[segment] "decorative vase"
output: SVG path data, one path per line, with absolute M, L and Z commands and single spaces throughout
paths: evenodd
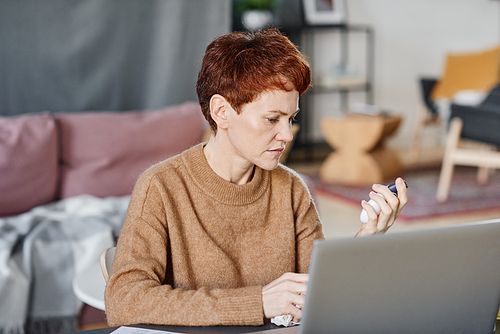
M 246 10 L 242 15 L 242 23 L 247 29 L 252 31 L 261 29 L 267 26 L 272 24 L 273 20 L 273 13 L 269 10 Z

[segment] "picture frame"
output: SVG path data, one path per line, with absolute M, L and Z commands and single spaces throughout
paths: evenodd
M 347 15 L 346 0 L 303 0 L 304 12 L 304 17 L 306 24 L 313 26 L 316 25 L 345 25 L 347 20 Z

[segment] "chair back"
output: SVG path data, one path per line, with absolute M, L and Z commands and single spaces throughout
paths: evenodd
M 432 90 L 437 82 L 438 80 L 434 78 L 420 78 L 420 85 L 422 97 L 425 104 L 428 110 L 433 117 L 439 117 L 438 111 L 435 104 L 434 103 L 431 99 L 430 97 Z
M 116 247 L 111 247 L 107 249 L 106 249 L 101 253 L 100 260 L 101 270 L 103 275 L 106 282 L 108 282 L 109 276 L 114 258 Z

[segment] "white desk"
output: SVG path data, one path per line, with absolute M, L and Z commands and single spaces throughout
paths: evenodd
M 100 263 L 96 262 L 91 266 L 84 272 L 76 276 L 73 281 L 73 290 L 76 296 L 83 302 L 91 306 L 101 310 L 105 310 L 104 297 L 105 286 L 106 284 L 101 270 Z

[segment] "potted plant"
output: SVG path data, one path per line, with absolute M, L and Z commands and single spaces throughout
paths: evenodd
M 242 22 L 246 29 L 251 30 L 258 30 L 263 28 L 272 24 L 274 19 L 273 10 L 276 5 L 276 0 L 235 0 L 234 4 L 237 13 L 241 15 Z

